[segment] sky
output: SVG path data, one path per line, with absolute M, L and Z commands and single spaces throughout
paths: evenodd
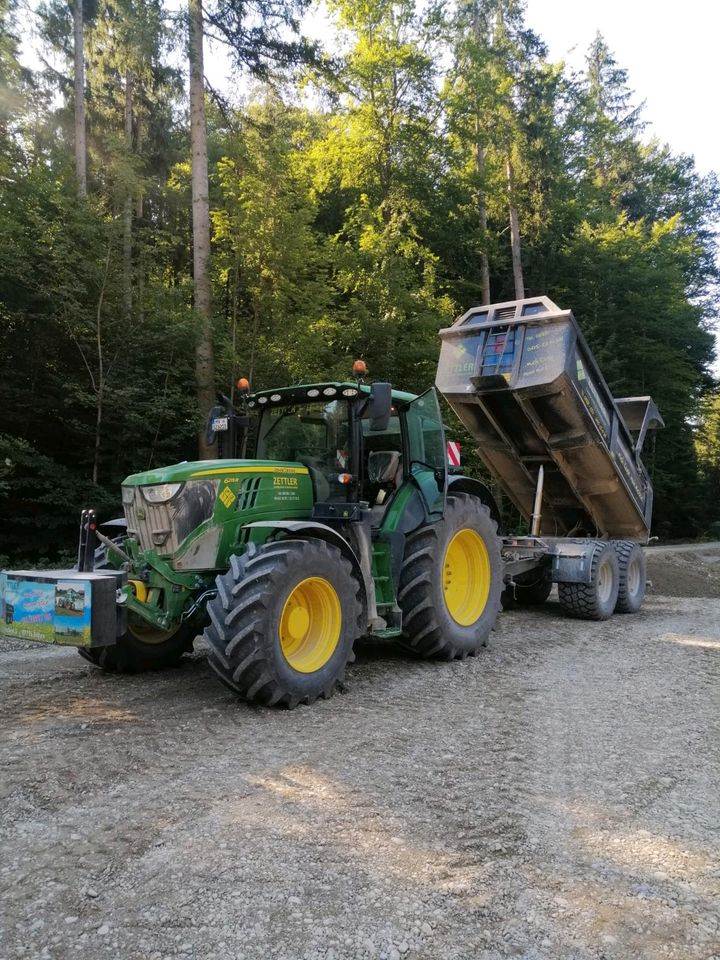
M 583 68 L 585 53 L 598 30 L 602 33 L 618 64 L 628 72 L 628 83 L 639 103 L 645 102 L 644 118 L 648 125 L 647 134 L 670 144 L 673 152 L 694 154 L 700 172 L 720 171 L 720 122 L 717 118 L 717 101 L 720 91 L 718 72 L 720 25 L 720 2 L 716 0 L 682 0 L 671 4 L 665 0 L 527 0 L 526 23 L 547 43 L 551 60 L 563 60 L 573 69 Z M 304 32 L 322 41 L 328 34 L 327 20 L 321 5 L 306 17 Z M 221 62 L 216 61 L 209 69 L 221 70 Z
M 669 143 L 674 152 L 694 154 L 699 172 L 720 171 L 720 126 L 717 103 L 720 90 L 718 71 L 720 24 L 720 4 L 715 0 L 684 0 L 672 3 L 662 0 L 527 0 L 527 23 L 546 41 L 552 60 L 564 60 L 572 67 L 581 68 L 584 54 L 598 29 L 602 33 L 618 64 L 629 72 L 629 87 L 636 92 L 638 102 L 645 101 L 644 119 L 652 124 L 648 132 Z

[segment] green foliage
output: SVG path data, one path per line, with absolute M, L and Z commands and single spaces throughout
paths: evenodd
M 429 48 L 437 38 L 438 16 L 432 8 L 422 20 L 409 0 L 399 3 L 335 0 L 330 6 L 345 39 L 340 76 L 333 86 L 339 102 L 309 152 L 313 188 L 319 207 L 328 210 L 322 220 L 331 222 L 326 249 L 334 309 L 322 319 L 322 332 L 347 370 L 352 353 L 366 357 L 376 377 L 392 377 L 409 389 L 423 389 L 432 378 L 437 327 L 451 320 L 454 305 L 438 285 L 438 259 L 422 235 L 427 204 L 438 175 L 435 78 L 434 65 Z
M 217 254 L 215 261 L 217 285 L 225 290 L 226 333 L 220 358 L 221 377 L 230 386 L 239 374 L 268 383 L 317 377 L 332 358 L 323 345 L 316 346 L 318 330 L 331 297 L 327 285 L 327 264 L 321 236 L 313 227 L 318 207 L 311 194 L 308 172 L 298 161 L 297 148 L 308 135 L 308 120 L 302 111 L 286 107 L 276 96 L 268 94 L 263 101 L 249 105 L 240 132 L 229 134 L 222 143 L 226 151 L 217 162 L 218 205 L 212 214 Z

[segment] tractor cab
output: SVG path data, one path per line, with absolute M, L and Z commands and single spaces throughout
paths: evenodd
M 367 384 L 348 381 L 285 387 L 256 393 L 244 392 L 237 407 L 225 396 L 222 405 L 213 409 L 208 424 L 208 439 L 217 445 L 220 460 L 252 457 L 258 461 L 299 463 L 308 469 L 313 489 L 313 516 L 324 521 L 358 519 L 369 510 L 373 529 L 382 526 L 394 498 L 408 480 L 424 502 L 427 513 L 441 512 L 446 480 L 446 455 L 442 421 L 437 397 L 433 389 L 420 396 L 393 390 L 388 383 Z

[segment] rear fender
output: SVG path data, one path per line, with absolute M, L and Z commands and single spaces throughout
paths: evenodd
M 452 495 L 454 493 L 465 493 L 477 497 L 489 508 L 491 517 L 497 523 L 498 534 L 502 534 L 502 526 L 500 514 L 496 501 L 488 487 L 482 482 L 470 477 L 464 476 L 454 476 L 452 475 L 448 477 L 448 493 Z

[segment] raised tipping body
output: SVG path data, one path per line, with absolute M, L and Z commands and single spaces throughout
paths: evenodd
M 524 517 L 531 518 L 539 468 L 544 467 L 544 487 L 540 533 L 549 536 L 585 535 L 646 541 L 649 534 L 653 493 L 648 473 L 639 456 L 646 431 L 663 423 L 650 397 L 614 400 L 571 311 L 560 309 L 545 296 L 517 301 L 473 308 L 440 333 L 442 346 L 435 384 L 477 442 L 480 456 Z

